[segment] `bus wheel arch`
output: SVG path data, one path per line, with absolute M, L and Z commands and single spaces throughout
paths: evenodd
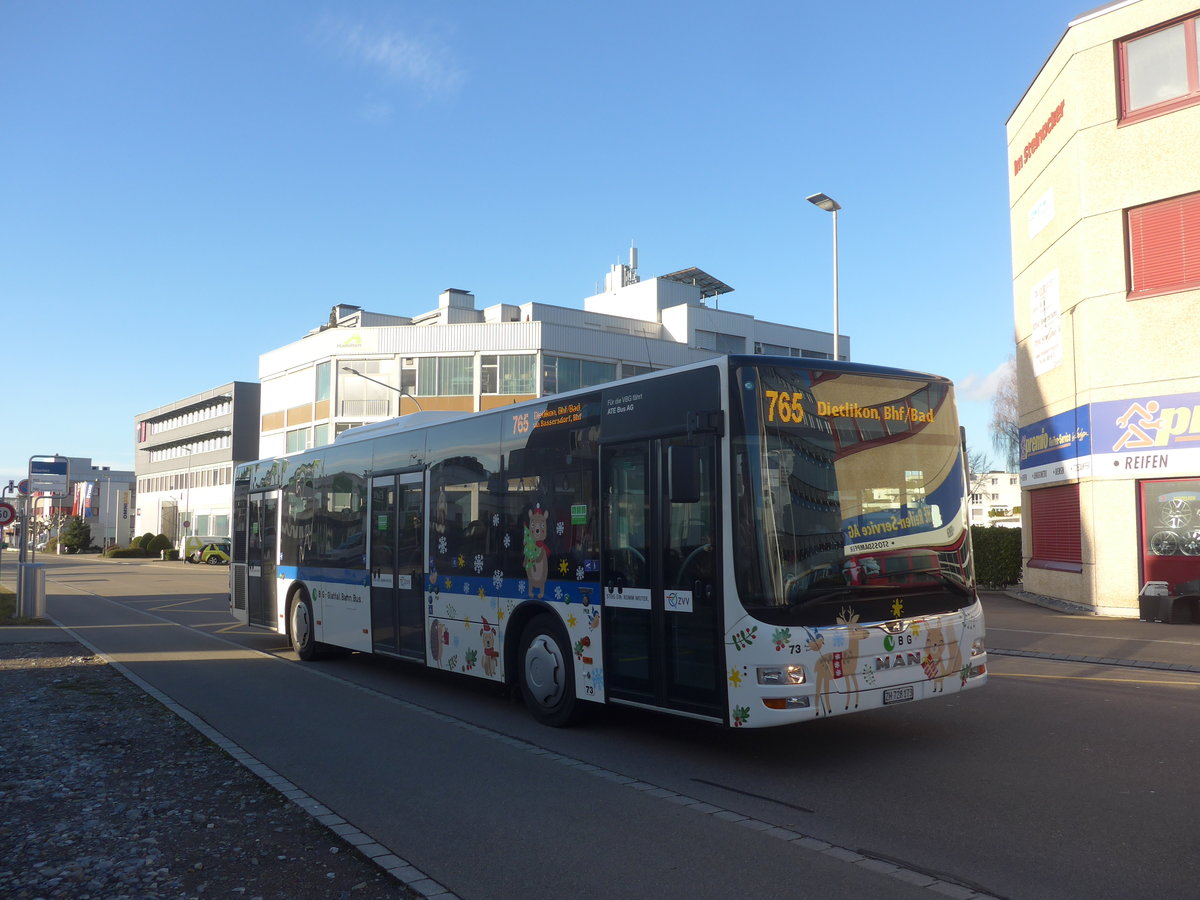
M 301 660 L 309 661 L 317 659 L 322 655 L 322 645 L 315 640 L 315 620 L 311 600 L 305 588 L 298 585 L 288 593 L 287 606 L 287 626 L 288 636 L 292 647 Z
M 576 696 L 574 663 L 568 638 L 558 617 L 548 612 L 538 612 L 528 618 L 521 630 L 517 655 L 516 676 L 524 703 L 537 721 L 548 726 L 561 727 L 577 721 L 583 707 Z

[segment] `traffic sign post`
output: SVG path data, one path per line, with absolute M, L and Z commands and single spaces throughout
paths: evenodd
M 12 505 L 6 502 L 0 502 L 0 563 L 2 563 L 3 553 L 3 530 L 13 523 L 17 517 L 17 511 Z M 0 574 L 2 574 L 2 569 L 0 569 Z

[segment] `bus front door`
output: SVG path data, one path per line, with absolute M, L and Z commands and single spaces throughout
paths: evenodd
M 725 704 L 721 615 L 720 540 L 716 440 L 710 434 L 617 443 L 603 447 L 602 483 L 604 543 L 602 583 L 605 624 L 605 686 L 610 699 L 673 709 L 705 717 L 724 717 Z M 672 502 L 670 480 L 673 447 L 693 457 L 692 473 L 698 476 L 690 502 Z
M 274 492 L 251 495 L 249 499 L 247 530 L 247 611 L 249 624 L 273 627 L 277 626 L 276 593 L 276 577 L 279 558 L 278 537 L 279 511 L 279 492 Z
M 424 503 L 423 472 L 374 477 L 371 482 L 370 549 L 372 643 L 374 650 L 419 660 L 424 660 L 424 598 L 422 581 L 424 568 Z

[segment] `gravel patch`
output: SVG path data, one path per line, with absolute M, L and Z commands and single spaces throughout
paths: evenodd
M 77 642 L 0 644 L 0 896 L 10 900 L 126 900 L 221 897 L 254 900 L 377 900 L 418 896 L 282 796 Z

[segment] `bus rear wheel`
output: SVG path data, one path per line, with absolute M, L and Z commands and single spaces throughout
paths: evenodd
M 292 647 L 301 660 L 309 661 L 317 659 L 321 654 L 321 646 L 315 639 L 315 623 L 311 602 L 306 593 L 300 591 L 293 596 L 288 614 L 289 636 Z
M 522 632 L 519 654 L 520 668 L 519 673 L 521 694 L 526 705 L 536 720 L 548 726 L 559 727 L 570 724 L 579 717 L 580 706 L 575 695 L 574 667 L 566 640 L 558 623 L 548 615 L 539 615 L 528 623 Z

